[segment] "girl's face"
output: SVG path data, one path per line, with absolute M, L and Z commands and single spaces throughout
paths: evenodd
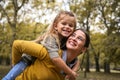
M 86 37 L 84 33 L 85 32 L 80 31 L 82 30 L 78 30 L 74 32 L 68 39 L 66 44 L 67 48 L 68 49 L 75 50 L 73 51 L 78 51 L 79 53 L 85 51 L 87 49 L 83 46 L 85 45 Z
M 56 29 L 60 38 L 60 36 L 63 37 L 67 37 L 71 35 L 75 28 L 75 23 L 74 25 L 75 19 L 76 18 L 69 16 L 65 16 L 59 21 L 58 22 L 55 27 L 55 31 Z M 61 14 L 61 16 L 62 16 L 62 15 Z

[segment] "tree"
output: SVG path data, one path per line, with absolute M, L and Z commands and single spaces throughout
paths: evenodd
M 104 38 L 106 38 L 106 35 L 102 33 L 99 32 L 93 32 L 91 33 L 91 42 L 92 44 L 91 44 L 91 54 L 95 55 L 93 56 L 95 61 L 95 68 L 96 68 L 96 72 L 100 72 L 100 60 L 102 62 L 102 58 L 100 58 L 105 56 L 102 56 L 101 49 L 103 47 L 105 46 L 103 44 L 101 44 L 103 41 Z M 100 57 L 101 56 L 101 57 Z
M 104 24 L 105 25 L 101 26 L 107 29 L 106 33 L 108 37 L 106 37 L 106 39 L 104 43 L 106 43 L 108 43 L 108 44 L 105 45 L 105 44 L 104 45 L 106 49 L 104 49 L 105 55 L 106 57 L 104 61 L 104 70 L 106 73 L 110 73 L 110 62 L 111 54 L 115 53 L 116 52 L 111 52 L 113 48 L 110 48 L 111 44 L 110 46 L 109 44 L 108 41 L 110 38 L 109 36 L 120 31 L 120 29 L 118 25 L 119 23 L 119 16 L 120 12 L 118 11 L 120 7 L 119 6 L 119 1 L 117 0 L 99 0 L 96 2 L 98 6 L 97 5 L 97 9 L 100 11 L 98 12 L 101 16 L 100 19 L 100 22 Z M 114 37 L 111 36 L 112 39 Z
M 10 1 L 4 1 L 6 2 L 2 1 L 3 3 L 4 4 L 8 2 L 8 4 L 9 4 L 11 5 L 7 5 L 5 8 L 4 5 L 0 5 L 1 11 L 2 9 L 2 14 L 5 14 L 6 17 L 12 31 L 12 38 L 10 44 L 12 47 L 12 43 L 15 39 L 16 35 L 16 28 L 17 20 L 17 16 L 18 12 L 25 3 L 26 0 L 22 0 L 22 2 L 21 3 L 16 1 L 17 0 L 14 0 Z

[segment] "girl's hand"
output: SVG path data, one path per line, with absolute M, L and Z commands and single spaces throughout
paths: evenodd
M 72 74 L 73 75 L 66 75 L 65 78 L 67 80 L 75 80 L 78 75 L 77 73 L 73 71 Z

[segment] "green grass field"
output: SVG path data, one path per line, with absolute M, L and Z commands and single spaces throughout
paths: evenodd
M 86 79 L 84 76 L 84 72 L 82 71 L 77 72 L 79 73 L 79 75 L 76 80 L 120 80 L 120 71 L 114 71 L 112 70 L 110 74 L 106 74 L 102 72 L 98 72 L 98 73 L 92 70 L 90 70 L 92 71 L 86 74 Z M 6 73 L 10 70 L 10 66 L 0 66 L 0 80 L 1 80 L 2 77 L 6 75 Z
M 120 80 L 120 73 L 116 72 L 118 73 L 114 73 L 106 74 L 102 72 L 91 72 L 86 74 L 86 79 L 84 76 L 84 72 L 80 72 L 82 71 L 78 72 L 80 73 L 77 79 L 78 80 Z

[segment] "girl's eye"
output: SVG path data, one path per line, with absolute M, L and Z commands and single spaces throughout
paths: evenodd
M 73 25 L 71 24 L 68 25 L 71 27 L 73 27 Z

